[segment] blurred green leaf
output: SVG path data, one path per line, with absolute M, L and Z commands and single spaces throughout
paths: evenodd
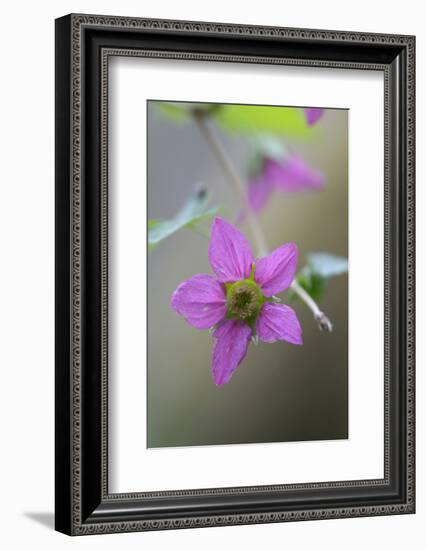
M 323 252 L 316 253 L 307 253 L 307 265 L 296 275 L 296 280 L 315 301 L 319 301 L 322 297 L 326 289 L 327 284 L 327 280 L 331 277 L 343 274 L 348 271 L 348 262 L 346 258 Z M 293 299 L 298 295 L 290 290 L 291 299 Z
M 148 246 L 149 250 L 153 249 L 164 239 L 172 235 L 184 227 L 195 227 L 201 221 L 212 217 L 218 213 L 218 207 L 215 207 L 207 209 L 207 205 L 209 200 L 209 193 L 205 190 L 201 190 L 194 193 L 185 204 L 173 218 L 166 220 L 148 220 Z
M 346 258 L 323 252 L 316 253 L 311 253 L 307 254 L 308 265 L 312 272 L 321 276 L 327 278 L 345 273 L 348 271 L 348 261 Z
M 184 123 L 191 119 L 193 113 L 198 112 L 203 114 L 216 115 L 222 108 L 222 104 L 202 103 L 176 102 L 177 103 L 167 102 L 155 102 L 161 112 L 170 120 L 178 124 Z
M 177 104 L 178 103 L 160 102 L 155 102 L 162 114 L 174 122 L 180 124 L 188 120 L 191 116 L 191 114 L 185 103 Z
M 301 109 L 286 107 L 259 106 L 239 105 L 223 105 L 222 109 L 214 113 L 216 119 L 218 123 L 224 130 L 249 134 L 258 132 L 299 136 L 303 136 L 313 135 L 313 129 L 307 126 L 303 112 Z
M 172 121 L 179 124 L 186 122 L 191 118 L 192 112 L 197 111 L 207 114 L 216 120 L 219 125 L 224 131 L 256 135 L 260 133 L 302 137 L 314 136 L 317 131 L 315 127 L 308 126 L 302 109 L 291 107 L 263 106 L 224 104 L 177 102 L 165 102 L 159 101 L 155 104 L 163 114 Z M 278 154 L 275 149 L 272 154 Z
M 297 276 L 297 280 L 300 285 L 315 301 L 319 300 L 322 296 L 325 290 L 326 279 L 320 275 L 310 272 L 305 272 L 307 273 L 302 273 Z

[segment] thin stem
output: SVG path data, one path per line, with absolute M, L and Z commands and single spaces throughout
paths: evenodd
M 225 149 L 209 124 L 207 116 L 202 111 L 193 111 L 193 117 L 206 141 L 218 160 L 229 180 L 240 196 L 244 205 L 248 204 L 247 203 L 245 184 L 238 173 Z M 331 332 L 332 328 L 331 322 L 308 293 L 300 286 L 295 278 L 291 284 L 291 288 L 312 312 L 314 317 L 318 324 L 320 329 Z M 256 243 L 257 250 L 260 257 L 268 255 L 268 248 L 260 225 L 257 218 L 248 206 L 247 211 L 247 220 L 249 224 L 251 232 Z
M 332 331 L 332 323 L 328 318 L 320 309 L 318 305 L 299 283 L 294 279 L 290 287 L 307 306 L 311 311 L 313 315 L 319 326 L 320 330 Z
M 246 195 L 245 184 L 235 169 L 233 164 L 221 143 L 213 131 L 206 116 L 202 113 L 195 111 L 194 118 L 201 132 L 221 165 L 229 180 L 240 196 L 245 205 L 247 200 Z M 257 252 L 260 257 L 267 255 L 268 251 L 266 243 L 260 226 L 257 219 L 253 214 L 250 208 L 247 208 L 247 220 L 249 224 L 251 232 L 256 243 Z

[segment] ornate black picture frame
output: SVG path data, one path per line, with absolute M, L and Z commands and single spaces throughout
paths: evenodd
M 56 508 L 56 530 L 71 535 L 78 535 L 135 531 L 413 513 L 415 509 L 414 426 L 414 291 L 415 37 L 407 36 L 160 20 L 73 14 L 56 20 Z M 108 195 L 107 144 L 108 103 L 107 88 L 108 57 L 118 55 L 158 58 L 237 62 L 382 71 L 384 75 L 385 241 L 385 282 L 384 479 L 287 485 L 238 487 L 145 493 L 111 494 L 108 490 L 108 446 L 107 261 Z

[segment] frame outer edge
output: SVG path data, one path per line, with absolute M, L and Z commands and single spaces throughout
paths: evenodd
M 72 175 L 71 264 L 72 285 L 71 316 L 72 323 L 71 354 L 72 361 L 71 384 L 72 397 L 71 440 L 72 463 L 71 468 L 72 485 L 70 495 L 72 503 L 70 534 L 87 534 L 209 526 L 314 519 L 323 519 L 335 517 L 354 517 L 414 512 L 414 305 L 414 102 L 414 55 L 415 39 L 411 36 L 301 29 L 286 29 L 275 27 L 259 27 L 213 23 L 159 20 L 73 14 L 68 16 L 71 26 L 71 92 L 70 97 L 72 121 L 71 128 Z M 81 512 L 80 462 L 81 458 L 80 432 L 81 328 L 81 171 L 80 162 L 82 152 L 81 143 L 81 35 L 83 26 L 110 27 L 108 28 L 163 30 L 181 32 L 202 33 L 269 38 L 287 38 L 328 41 L 338 43 L 373 43 L 399 46 L 408 50 L 407 79 L 408 134 L 407 139 L 408 170 L 407 177 L 407 200 L 413 211 L 407 218 L 406 232 L 407 238 L 407 253 L 413 254 L 407 264 L 407 313 L 408 317 L 407 326 L 407 380 L 409 409 L 407 419 L 413 425 L 408 430 L 408 448 L 412 450 L 407 462 L 407 473 L 412 476 L 407 488 L 407 500 L 405 504 L 388 506 L 369 506 L 362 509 L 354 507 L 296 512 L 281 512 L 224 516 L 218 515 L 209 517 L 173 520 L 155 520 L 92 524 L 82 524 Z

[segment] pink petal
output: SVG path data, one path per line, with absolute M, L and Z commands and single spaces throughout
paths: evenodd
M 291 284 L 295 276 L 297 265 L 297 261 L 298 251 L 297 246 L 293 243 L 288 243 L 276 249 L 269 255 L 256 261 L 254 278 L 261 288 L 264 295 L 270 297 L 287 289 Z
M 261 341 L 270 343 L 279 340 L 284 340 L 291 343 L 300 345 L 303 343 L 302 338 L 302 330 L 298 319 L 294 310 L 290 307 L 285 305 L 266 302 L 263 306 L 256 323 L 256 333 Z
M 259 212 L 265 205 L 271 191 L 272 191 L 273 187 L 270 182 L 270 180 L 262 176 L 257 179 L 249 181 L 247 189 L 247 197 L 249 206 L 253 212 Z
M 218 281 L 223 282 L 233 282 L 249 277 L 254 259 L 248 242 L 244 235 L 232 225 L 220 218 L 216 216 L 212 226 L 208 256 L 211 266 L 217 277 Z
M 305 108 L 304 110 L 306 121 L 306 123 L 310 126 L 314 125 L 322 116 L 324 112 L 324 109 L 320 108 Z
M 227 320 L 213 332 L 214 341 L 212 357 L 212 373 L 214 381 L 216 385 L 222 385 L 228 383 L 232 375 L 246 355 L 252 331 L 248 325 L 241 321 L 235 320 Z
M 264 173 L 264 179 L 268 181 L 270 186 L 286 192 L 293 192 L 302 191 L 306 189 L 319 189 L 323 187 L 325 182 L 324 177 L 321 172 L 313 169 L 299 156 L 294 155 L 279 163 L 273 159 L 268 159 L 265 164 Z
M 225 317 L 226 311 L 226 298 L 224 290 L 212 275 L 205 274 L 198 274 L 181 283 L 173 293 L 171 299 L 171 306 L 177 313 L 184 317 L 189 324 L 198 329 L 206 329 L 210 328 L 219 322 Z

